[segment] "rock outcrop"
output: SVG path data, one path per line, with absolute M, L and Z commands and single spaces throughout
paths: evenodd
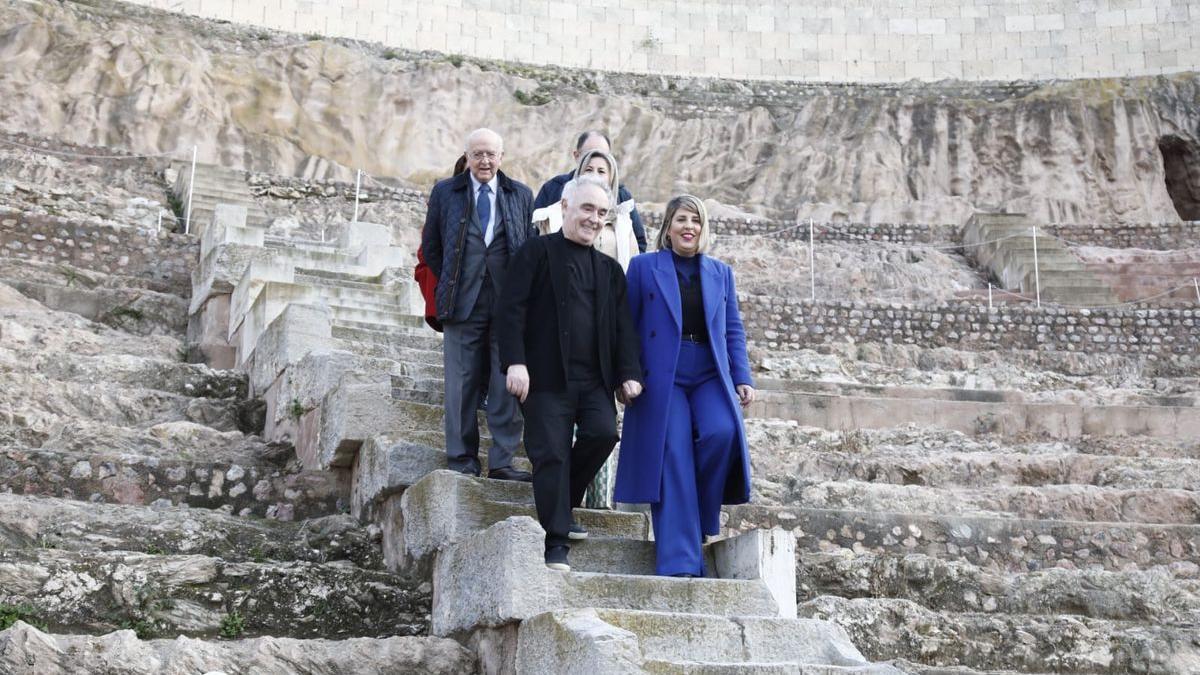
M 426 186 L 447 173 L 469 129 L 493 125 L 507 137 L 506 169 L 534 185 L 565 168 L 571 135 L 581 128 L 603 127 L 615 137 L 626 180 L 641 201 L 660 202 L 684 190 L 762 214 L 887 222 L 964 222 L 974 210 L 1023 212 L 1043 222 L 1172 221 L 1195 211 L 1200 148 L 1200 83 L 1193 74 L 1139 79 L 1000 85 L 917 84 L 886 87 L 733 82 L 578 72 L 401 53 L 376 46 L 204 22 L 118 3 L 8 3 L 0 11 L 0 117 L 6 130 L 53 136 L 74 142 L 189 159 L 192 145 L 199 145 L 201 161 L 274 173 L 353 180 L 353 168 Z

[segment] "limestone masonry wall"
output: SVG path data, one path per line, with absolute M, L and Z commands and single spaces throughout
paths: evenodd
M 1154 250 L 1176 250 L 1186 248 L 1200 247 L 1200 222 L 1185 222 L 1173 223 L 1102 224 L 1044 225 L 1040 227 L 1047 233 L 1065 240 L 1069 243 L 1114 248 L 1136 248 Z
M 190 289 L 190 274 L 198 254 L 198 244 L 192 237 L 167 233 L 158 234 L 138 229 L 79 224 L 51 216 L 0 210 L 0 248 L 7 257 L 53 263 L 64 263 L 84 269 L 113 274 L 143 278 L 166 291 L 187 293 Z
M 1046 0 L 1042 2 L 922 0 L 887 2 L 852 0 L 844 3 L 671 0 L 551 0 L 544 2 L 489 0 L 427 0 L 419 3 L 382 0 L 133 0 L 136 4 L 282 30 L 373 41 L 400 48 L 462 54 L 486 58 L 604 70 L 749 79 L 780 79 L 841 82 L 888 82 L 943 79 L 984 80 L 1053 79 L 1157 74 L 1193 70 L 1200 64 L 1200 3 L 1195 0 Z
M 1111 309 L 1101 310 L 1019 307 L 1000 307 L 990 311 L 979 304 L 949 303 L 933 306 L 910 306 L 841 302 L 809 302 L 762 296 L 740 298 L 748 339 L 760 347 L 798 349 L 831 342 L 849 341 L 922 345 L 927 348 L 944 347 L 973 350 L 1008 349 L 1051 349 L 1067 351 L 1181 355 L 1200 355 L 1200 309 Z
M 844 242 L 873 241 L 903 244 L 938 244 L 959 242 L 961 228 L 955 224 L 873 223 L 814 222 L 814 235 L 815 242 Z M 809 227 L 807 222 L 792 222 L 777 220 L 756 220 L 710 217 L 713 233 L 720 235 L 765 235 L 788 241 L 807 241 L 809 237 Z M 663 214 L 652 212 L 642 212 L 644 220 L 649 229 L 656 229 L 661 225 Z

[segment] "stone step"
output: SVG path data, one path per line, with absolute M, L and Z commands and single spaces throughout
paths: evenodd
M 780 608 L 766 582 L 758 578 L 689 579 L 638 575 L 554 571 L 544 566 L 544 531 L 530 517 L 513 517 L 445 545 L 434 560 L 433 581 L 439 597 L 433 608 L 432 630 L 435 635 L 452 635 L 481 624 L 491 625 L 527 619 L 546 612 L 574 608 L 606 608 L 696 614 L 772 617 L 779 616 Z M 419 513 L 406 512 L 406 525 L 415 522 L 408 516 L 417 516 L 423 529 L 440 519 L 437 511 L 426 510 Z M 478 583 L 485 576 L 493 583 Z
M 237 517 L 218 510 L 95 504 L 43 496 L 0 494 L 0 550 L 47 549 L 70 551 L 126 551 L 173 554 L 199 554 L 233 562 L 260 562 L 265 560 L 322 562 L 349 561 L 363 568 L 380 569 L 383 563 L 377 533 L 344 514 L 298 521 Z
M 1125 490 L 1083 485 L 1048 485 L 1032 487 L 952 488 L 946 489 L 914 485 L 900 485 L 854 481 L 807 484 L 802 480 L 794 489 L 795 503 L 813 508 L 953 515 L 988 515 L 1088 522 L 1191 524 L 1200 522 L 1200 493 L 1190 490 L 1154 488 Z
M 247 385 L 245 374 L 234 371 L 213 369 L 203 365 L 121 354 L 91 355 L 60 351 L 17 351 L 0 348 L 0 362 L 11 371 L 44 377 L 50 380 L 94 384 L 102 381 L 106 388 L 134 388 L 165 392 L 192 397 L 216 398 L 245 397 Z
M 992 572 L 1025 572 L 1058 567 L 1071 568 L 1084 567 L 1114 571 L 1158 565 L 1167 566 L 1177 563 L 1200 564 L 1200 525 L 1160 525 L 1066 521 L 973 516 L 810 509 L 792 506 L 739 505 L 725 508 L 727 531 L 742 532 L 757 528 L 779 527 L 794 532 L 797 550 L 805 552 L 827 552 L 842 549 L 879 555 L 917 553 L 948 561 L 964 561 Z
M 602 608 L 639 610 L 691 614 L 707 614 L 762 617 L 774 617 L 778 611 L 776 604 L 763 585 L 755 581 L 735 579 L 695 578 L 689 579 L 648 575 L 597 573 L 572 571 L 563 575 L 568 589 L 567 594 L 574 606 Z
M 300 274 L 298 273 L 294 275 L 294 282 L 300 284 L 304 284 L 312 286 L 330 286 L 340 288 L 347 288 L 365 290 L 384 290 L 387 288 L 381 281 L 354 281 L 342 279 L 332 278 L 308 274 Z
M 418 336 L 402 339 L 398 336 L 396 341 L 390 346 L 335 337 L 337 348 L 368 358 L 387 359 L 402 368 L 409 366 L 441 366 L 443 362 L 442 341 Z
M 750 406 L 747 416 L 801 421 L 805 424 L 832 430 L 884 429 L 912 425 L 956 431 L 968 434 L 998 434 L 1009 437 L 1041 437 L 1063 440 L 1076 439 L 1086 435 L 1098 436 L 1129 435 L 1174 440 L 1200 437 L 1200 417 L 1192 407 L 1117 405 L 1080 405 L 1068 403 L 1001 403 L 952 400 L 850 396 L 766 391 Z
M 388 498 L 398 501 L 398 506 L 384 506 L 382 522 L 385 553 L 392 560 L 422 561 L 442 547 L 477 533 L 514 516 L 536 517 L 531 484 L 470 477 L 453 471 L 440 470 L 426 474 L 401 494 Z M 597 538 L 618 538 L 645 542 L 649 537 L 649 518 L 646 514 L 611 510 L 575 509 L 574 514 L 578 522 Z M 614 560 L 603 555 L 612 548 L 601 546 L 591 554 L 581 554 L 581 560 L 589 558 L 594 566 L 606 566 Z M 617 551 L 620 557 L 640 558 L 644 552 Z
M 1036 486 L 1077 485 L 1124 489 L 1191 489 L 1200 484 L 1200 462 L 1196 459 L 1174 459 L 1082 454 L 1077 452 L 1049 453 L 1030 453 L 995 451 L 955 452 L 953 447 L 929 448 L 861 445 L 862 454 L 809 449 L 793 452 L 770 441 L 755 443 L 751 441 L 753 447 L 780 463 L 778 468 L 759 465 L 758 481 L 767 480 L 783 485 L 799 475 L 812 482 L 856 480 L 899 485 L 916 485 L 940 488 L 982 488 L 1004 486 Z
M 381 283 L 381 279 L 380 275 L 370 276 L 352 273 L 334 269 L 332 270 L 317 268 L 311 268 L 297 267 L 294 272 L 298 275 L 315 277 L 327 280 L 333 282 L 341 281 L 358 283 L 373 284 Z
M 586 672 L 711 673 L 851 673 L 899 674 L 893 667 L 867 663 L 842 630 L 830 622 L 754 617 L 738 617 L 589 608 L 552 611 L 522 621 L 518 634 L 516 671 L 529 673 Z
M 336 252 L 341 250 L 338 242 L 288 238 L 271 236 L 264 236 L 263 241 L 263 248 L 293 250 L 307 250 L 329 252 Z
M 938 613 L 904 600 L 878 599 L 848 599 L 825 596 L 799 606 L 801 616 L 833 621 L 846 629 L 855 645 L 870 659 L 902 659 L 931 666 L 963 666 L 974 669 L 1043 672 L 1049 664 L 1057 672 L 1084 673 L 1190 673 L 1200 661 L 1200 640 L 1193 626 L 1171 626 L 1092 619 L 1070 616 L 1013 615 L 970 613 Z
M 669 661 L 649 659 L 641 663 L 642 671 L 655 675 L 898 675 L 904 672 L 889 665 L 874 665 L 849 667 L 792 663 L 761 663 L 743 662 L 727 663 L 682 661 Z
M 167 422 L 192 421 L 223 431 L 235 430 L 238 426 L 240 400 L 234 398 L 216 399 L 193 397 L 150 389 L 132 387 L 98 390 L 94 383 L 49 380 L 42 376 L 14 373 L 0 392 L 0 407 L 10 410 L 22 420 L 18 425 L 37 427 L 83 419 L 128 427 L 148 427 Z M 35 398 L 27 398 L 22 392 L 38 392 Z
M 397 311 L 384 308 L 361 307 L 331 302 L 329 304 L 334 319 L 343 323 L 373 325 L 385 328 L 407 326 L 412 325 L 412 319 L 415 318 L 423 321 L 422 317 L 415 317 L 404 311 Z
M 129 675 L 160 675 L 164 673 L 219 672 L 234 673 L 355 673 L 361 675 L 383 675 L 387 673 L 421 673 L 431 675 L 457 675 L 476 671 L 476 656 L 450 638 L 399 636 L 378 639 L 356 638 L 341 640 L 303 640 L 283 637 L 207 640 L 188 639 L 139 639 L 133 629 L 122 630 L 101 636 L 79 635 L 51 635 L 20 621 L 0 633 L 0 673 L 29 673 L 29 664 L 37 663 L 42 675 L 58 675 L 111 672 L 114 664 L 120 664 L 120 672 Z
M 426 326 L 422 318 L 418 326 L 415 320 L 409 319 L 406 325 L 383 330 L 374 325 L 337 322 L 332 327 L 332 336 L 357 349 L 367 351 L 373 348 L 385 349 L 392 348 L 399 350 L 408 349 L 420 349 L 441 354 L 443 347 L 443 341 L 441 335 Z
M 643 657 L 654 660 L 729 663 L 747 662 L 762 663 L 781 662 L 785 663 L 859 667 L 867 665 L 844 631 L 825 621 L 756 617 L 722 616 L 625 610 L 596 609 L 597 616 L 605 622 L 636 635 Z
M 104 633 L 133 624 L 150 635 L 216 637 L 234 614 L 241 618 L 243 635 L 310 638 L 379 637 L 426 634 L 431 601 L 429 583 L 341 563 L 283 562 L 232 562 L 200 555 L 157 555 L 122 551 L 82 552 L 33 549 L 0 551 L 0 578 L 4 579 L 3 603 L 36 607 L 36 617 L 54 631 Z
M 1039 403 L 1060 394 L 1067 399 L 1078 396 L 1079 389 L 1067 386 L 1060 390 L 1045 390 L 1037 392 L 1037 399 L 1024 392 L 1008 389 L 1000 389 L 935 386 L 916 386 L 850 381 L 830 381 L 792 378 L 784 379 L 761 377 L 757 379 L 758 391 L 764 395 L 796 393 L 824 394 L 834 396 L 868 396 L 884 398 L 962 401 L 985 403 Z M 1122 405 L 1172 406 L 1194 407 L 1197 402 L 1197 394 L 1193 392 L 1183 395 L 1164 395 L 1154 392 L 1143 393 L 1132 388 L 1128 391 L 1121 391 L 1120 401 Z
M 442 437 L 429 433 L 435 442 L 429 443 L 414 442 L 415 434 L 403 434 L 407 440 L 395 443 L 388 435 L 378 435 L 365 441 L 358 452 L 351 470 L 351 491 L 350 495 L 351 513 L 360 518 L 373 517 L 388 498 L 401 493 L 429 473 L 447 469 L 447 459 L 441 444 Z M 520 447 L 510 466 L 519 470 L 530 471 L 532 466 Z M 489 468 L 487 453 L 483 451 L 479 456 L 482 476 L 486 476 Z
M 319 517 L 344 511 L 348 487 L 337 473 L 287 469 L 280 463 L 249 459 L 211 460 L 114 452 L 98 446 L 83 452 L 29 448 L 7 445 L 0 447 L 0 492 L 28 495 L 42 495 L 100 503 L 189 506 L 194 508 L 219 509 L 242 516 L 252 515 L 286 519 Z
M 825 553 L 802 552 L 798 555 L 797 590 L 799 603 L 825 594 L 848 598 L 887 598 L 908 600 L 938 612 L 977 612 L 993 614 L 1076 615 L 1090 618 L 1172 624 L 1194 624 L 1200 620 L 1200 569 L 1194 563 L 1117 572 L 1087 569 L 1053 569 L 1022 574 L 994 574 L 967 562 L 943 560 L 915 553 L 877 555 L 844 551 Z

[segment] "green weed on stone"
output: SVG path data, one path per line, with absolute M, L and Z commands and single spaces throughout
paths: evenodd
M 230 639 L 235 639 L 239 637 L 244 633 L 245 627 L 245 623 L 243 617 L 235 610 L 224 617 L 221 622 L 220 633 L 223 638 Z
M 28 605 L 16 605 L 0 604 L 0 630 L 5 630 L 9 628 L 18 621 L 22 621 L 42 631 L 47 631 L 47 623 L 38 618 L 36 610 L 32 607 Z

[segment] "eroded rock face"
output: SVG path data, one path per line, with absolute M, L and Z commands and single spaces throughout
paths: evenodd
M 1184 164 L 1200 156 L 1200 83 L 1194 74 L 1155 78 L 984 87 L 953 84 L 864 87 L 741 83 L 577 72 L 489 63 L 456 65 L 433 57 L 379 58 L 370 48 L 214 24 L 129 7 L 15 3 L 1 9 L 0 62 L 4 67 L 0 103 L 4 127 L 84 143 L 122 147 L 138 153 L 179 152 L 182 158 L 198 142 L 202 161 L 285 174 L 353 179 L 352 167 L 426 186 L 447 172 L 466 132 L 484 122 L 507 137 L 506 170 L 534 185 L 569 167 L 565 150 L 578 129 L 603 126 L 615 137 L 626 180 L 641 201 L 658 202 L 684 190 L 764 214 L 874 221 L 962 222 L 974 210 L 1018 210 L 1044 221 L 1176 221 L 1180 216 L 1168 190 L 1168 177 L 1189 174 Z M 546 93 L 548 104 L 530 107 L 515 100 L 514 91 Z M 1171 148 L 1166 168 L 1162 147 Z

